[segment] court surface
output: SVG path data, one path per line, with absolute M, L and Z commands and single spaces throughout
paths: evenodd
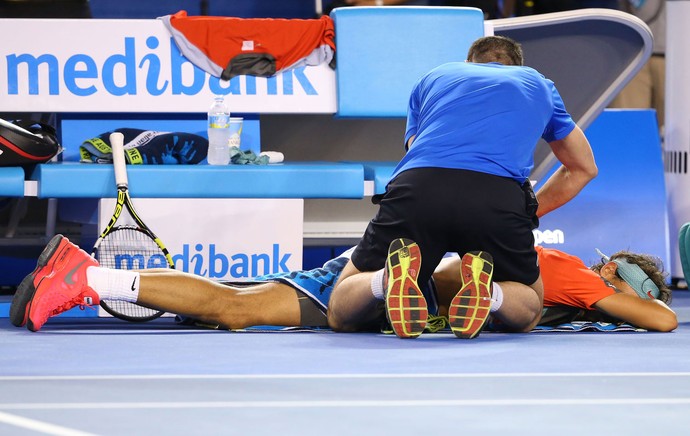
M 152 435 L 366 435 L 497 434 L 564 435 L 689 435 L 690 427 L 690 291 L 675 291 L 672 307 L 679 316 L 680 327 L 670 334 L 629 332 L 500 334 L 484 332 L 477 340 L 459 341 L 450 333 L 426 334 L 415 340 L 401 340 L 393 336 L 375 334 L 297 333 L 236 333 L 179 327 L 169 318 L 145 324 L 132 324 L 113 319 L 51 319 L 38 334 L 11 326 L 8 319 L 0 319 L 0 435 Z

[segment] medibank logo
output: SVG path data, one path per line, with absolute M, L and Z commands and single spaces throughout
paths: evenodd
M 269 252 L 247 253 L 224 253 L 218 251 L 215 244 L 193 244 L 183 244 L 181 253 L 172 256 L 175 268 L 187 272 L 212 278 L 250 278 L 256 276 L 289 271 L 287 263 L 293 254 L 282 252 L 280 244 L 273 244 Z
M 195 67 L 180 53 L 172 39 L 169 40 L 169 53 L 162 55 L 167 47 L 161 45 L 158 37 L 148 36 L 145 42 L 145 48 L 139 48 L 136 37 L 124 37 L 121 50 L 106 57 L 104 61 L 97 62 L 92 56 L 82 53 L 59 57 L 50 53 L 15 53 L 6 55 L 6 95 L 46 95 L 57 96 L 67 94 L 86 97 L 96 94 L 107 94 L 115 96 L 132 95 L 196 95 L 206 89 L 217 95 L 257 95 L 259 88 L 268 95 L 293 95 L 299 86 L 306 95 L 319 95 L 306 75 L 304 67 L 283 72 L 280 87 L 276 77 L 262 78 L 251 76 L 238 76 L 229 81 L 223 81 Z M 265 81 L 260 88 L 258 81 Z

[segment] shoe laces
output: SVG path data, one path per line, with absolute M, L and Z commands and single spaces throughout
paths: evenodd
M 450 324 L 447 318 L 443 316 L 428 315 L 427 324 L 425 328 L 425 332 L 435 333 L 446 328 Z
M 74 307 L 78 306 L 81 310 L 85 310 L 86 307 L 93 309 L 93 305 L 86 303 L 83 294 L 79 294 L 70 300 L 55 308 L 49 314 L 49 318 L 64 312 Z
M 444 316 L 428 315 L 427 322 L 425 327 L 424 332 L 432 333 L 436 333 L 444 329 L 448 328 L 449 324 L 448 318 Z M 380 330 L 382 334 L 395 334 L 389 323 L 385 323 L 382 325 Z

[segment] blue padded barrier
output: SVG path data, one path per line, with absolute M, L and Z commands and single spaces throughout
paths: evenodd
M 665 183 L 661 148 L 655 112 L 651 110 L 617 110 L 607 109 L 584 131 L 592 146 L 599 170 L 598 176 L 567 204 L 541 218 L 536 240 L 546 247 L 557 248 L 580 257 L 588 265 L 600 260 L 593 248 L 598 248 L 609 255 L 616 251 L 625 249 L 631 251 L 652 254 L 661 258 L 668 271 L 670 254 Z M 547 174 L 535 187 L 540 188 L 550 174 Z
M 128 167 L 129 184 L 134 196 L 145 198 L 341 198 L 355 199 L 364 197 L 364 170 L 361 164 L 349 163 L 306 162 L 269 165 L 265 166 L 247 165 L 214 166 L 202 165 L 145 165 Z M 105 165 L 64 162 L 37 165 L 30 178 L 39 182 L 38 197 L 43 198 L 92 198 L 115 197 L 116 191 L 112 165 Z
M 0 169 L 0 196 L 19 197 L 24 196 L 24 170 L 20 167 L 4 167 Z
M 438 65 L 453 61 L 464 61 L 471 43 L 484 34 L 483 12 L 479 9 L 459 7 L 388 6 L 384 7 L 363 7 L 337 8 L 331 14 L 335 24 L 337 66 L 336 73 L 338 104 L 336 116 L 349 117 L 405 117 L 410 92 L 414 84 L 422 75 Z

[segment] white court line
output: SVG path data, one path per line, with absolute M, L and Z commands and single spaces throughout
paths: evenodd
M 47 434 L 63 436 L 96 436 L 93 434 L 84 432 L 60 426 L 39 421 L 18 416 L 1 412 L 0 413 L 0 423 L 3 423 Z
M 601 406 L 611 405 L 615 406 L 626 405 L 681 405 L 690 404 L 690 397 L 678 398 L 649 398 L 633 399 L 625 398 L 583 399 L 579 398 L 565 399 L 544 398 L 540 399 L 521 398 L 505 399 L 423 400 L 303 400 L 293 401 L 229 401 L 199 402 L 100 402 L 78 403 L 12 403 L 0 404 L 0 409 L 7 410 L 94 410 L 131 409 L 199 409 L 222 408 L 226 409 L 259 408 L 353 408 L 364 407 L 368 408 L 411 407 L 475 407 L 498 406 L 588 406 L 592 405 Z
M 28 376 L 21 375 L 13 376 L 0 376 L 0 381 L 24 381 L 97 380 L 198 380 L 209 379 L 213 380 L 224 379 L 355 379 L 380 379 L 415 378 L 426 379 L 443 378 L 447 379 L 458 378 L 462 379 L 471 378 L 535 378 L 558 377 L 683 377 L 690 377 L 690 372 L 622 372 L 618 373 L 598 372 L 580 372 L 576 373 L 558 372 L 548 373 L 427 373 L 413 374 L 409 373 L 393 374 L 216 374 L 154 374 L 148 375 L 144 374 L 134 375 L 62 375 Z

